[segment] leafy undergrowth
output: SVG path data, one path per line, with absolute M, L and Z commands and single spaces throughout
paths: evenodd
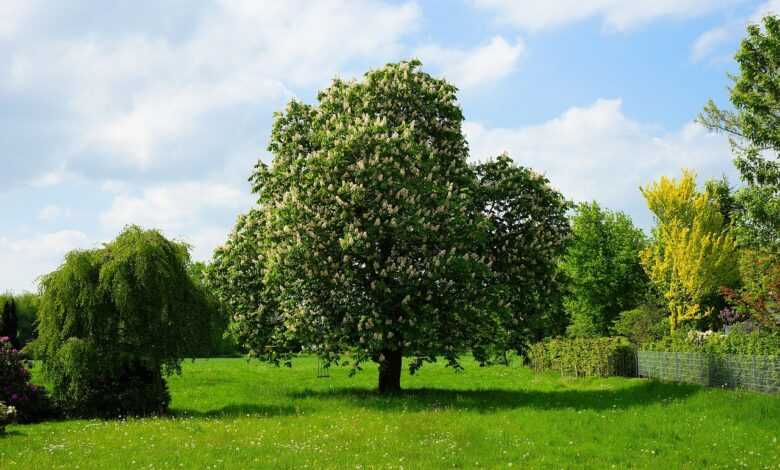
M 553 374 L 535 375 L 524 367 L 480 367 L 468 361 L 464 373 L 456 373 L 440 365 L 426 366 L 413 377 L 403 376 L 404 394 L 384 398 L 373 393 L 377 371 L 371 368 L 350 379 L 343 369 L 332 369 L 330 378 L 316 378 L 316 360 L 305 358 L 297 360 L 293 369 L 278 368 L 240 359 L 212 359 L 184 363 L 183 375 L 170 379 L 173 413 L 171 417 L 109 421 L 77 420 L 8 427 L 8 435 L 0 439 L 0 466 L 4 468 L 452 468 L 508 467 L 539 468 L 780 468 L 780 397 L 747 392 L 711 389 L 633 379 L 564 379 Z

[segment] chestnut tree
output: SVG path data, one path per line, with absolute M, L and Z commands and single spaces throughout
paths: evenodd
M 510 346 L 508 328 L 519 328 L 524 313 L 500 295 L 509 292 L 508 279 L 497 279 L 493 267 L 506 261 L 495 247 L 496 220 L 484 206 L 492 197 L 467 161 L 468 147 L 461 129 L 463 118 L 453 85 L 422 72 L 418 61 L 395 63 L 367 73 L 361 81 L 336 81 L 319 95 L 316 106 L 292 101 L 282 113 L 276 114 L 269 147 L 274 159 L 270 165 L 259 162 L 251 178 L 259 205 L 240 219 L 225 245 L 217 249 L 206 280 L 234 315 L 233 331 L 251 355 L 277 363 L 287 363 L 296 352 L 315 353 L 329 364 L 350 365 L 355 372 L 369 360 L 379 364 L 379 392 L 399 391 L 403 357 L 409 358 L 412 372 L 428 361 L 444 358 L 451 367 L 459 368 L 459 355 L 470 350 L 482 361 Z M 518 223 L 539 237 L 525 249 L 555 252 L 565 223 L 563 199 L 540 176 L 524 172 L 528 180 L 554 194 L 554 211 L 562 218 L 549 233 L 533 211 L 518 213 Z M 512 278 L 513 282 L 529 278 L 528 300 L 542 295 L 546 284 L 535 275 L 537 256 L 527 258 L 526 273 Z M 545 204 L 544 198 L 519 198 L 530 207 Z

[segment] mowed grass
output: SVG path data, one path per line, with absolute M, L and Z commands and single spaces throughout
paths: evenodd
M 297 360 L 291 370 L 238 359 L 211 359 L 185 363 L 182 375 L 170 378 L 173 416 L 160 418 L 106 421 L 76 420 L 10 427 L 8 435 L 0 440 L 0 468 L 271 468 L 637 468 L 780 468 L 780 397 L 741 391 L 718 390 L 633 379 L 564 379 L 554 374 L 536 375 L 521 366 L 481 368 L 467 360 L 465 372 L 456 373 L 442 365 L 426 365 L 416 376 L 403 376 L 404 394 L 385 398 L 374 393 L 376 370 L 370 367 L 351 379 L 345 369 L 332 369 L 330 378 L 316 378 L 316 361 L 310 357 Z

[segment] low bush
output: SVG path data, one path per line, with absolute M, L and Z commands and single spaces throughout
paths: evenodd
M 29 383 L 30 375 L 28 368 L 30 364 L 23 354 L 12 345 L 8 337 L 0 337 L 0 401 L 16 409 L 17 420 L 22 423 L 36 422 L 53 417 L 55 413 L 45 389 Z
M 559 372 L 563 375 L 580 376 L 633 376 L 635 372 L 635 350 L 625 338 L 615 337 L 599 337 L 597 338 L 565 338 L 551 339 L 532 345 L 529 350 L 528 357 L 531 367 L 537 371 L 551 370 Z
M 165 380 L 159 370 L 152 369 L 140 361 L 129 361 L 109 370 L 102 367 L 95 351 L 82 341 L 72 339 L 61 351 L 60 363 L 68 372 L 55 374 L 53 386 L 58 392 L 55 396 L 58 408 L 68 416 L 82 416 L 112 418 L 130 415 L 139 416 L 161 414 L 166 411 L 170 402 L 170 396 Z
M 618 318 L 613 325 L 613 331 L 618 335 L 626 337 L 635 345 L 640 345 L 659 340 L 668 332 L 669 328 L 666 314 L 662 309 L 649 305 L 643 305 L 635 309 L 626 311 L 620 313 Z
M 673 352 L 698 352 L 714 354 L 759 355 L 780 356 L 780 333 L 765 330 L 743 331 L 735 329 L 726 334 L 711 331 L 701 332 L 693 330 L 685 331 L 681 330 L 674 333 L 657 341 L 648 343 L 642 346 L 641 350 Z

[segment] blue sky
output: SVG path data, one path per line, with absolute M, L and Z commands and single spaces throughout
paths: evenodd
M 67 250 L 93 247 L 114 237 L 126 223 L 159 228 L 169 236 L 192 243 L 195 258 L 206 259 L 225 238 L 238 214 L 254 203 L 246 180 L 256 159 L 271 160 L 265 148 L 273 113 L 294 97 L 308 101 L 335 76 L 351 77 L 384 63 L 412 57 L 422 58 L 426 70 L 456 83 L 466 119 L 464 126 L 475 161 L 507 152 L 518 162 L 544 173 L 571 200 L 596 200 L 606 207 L 625 211 L 644 229 L 652 225 L 637 186 L 688 166 L 704 177 L 735 176 L 725 138 L 709 134 L 692 122 L 708 98 L 727 103 L 727 72 L 735 69 L 732 57 L 746 24 L 767 12 L 780 12 L 780 1 L 714 0 L 440 0 L 422 1 L 334 0 L 329 2 L 237 0 L 73 1 L 1 0 L 0 5 L 0 191 L 0 290 L 33 290 L 38 276 L 56 268 Z

